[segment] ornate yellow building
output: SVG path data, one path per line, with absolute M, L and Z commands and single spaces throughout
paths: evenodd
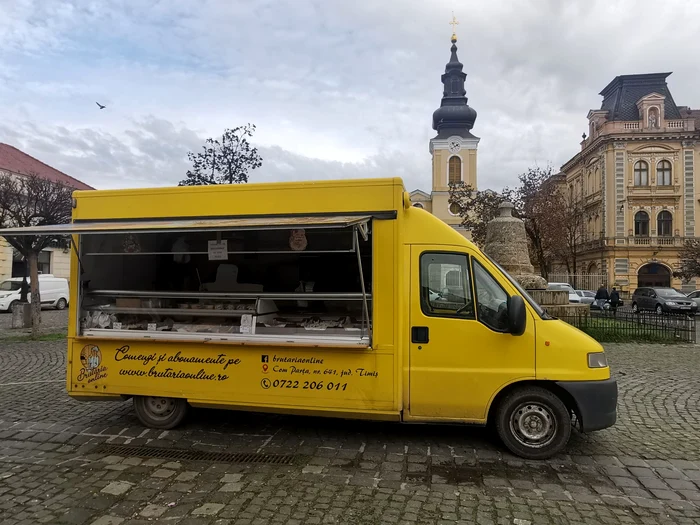
M 430 194 L 417 189 L 410 194 L 414 206 L 424 208 L 468 237 L 470 232 L 460 226 L 461 218 L 456 207 L 449 206 L 449 183 L 462 181 L 475 188 L 477 184 L 477 147 L 480 139 L 470 133 L 476 118 L 476 111 L 467 104 L 465 85 L 466 74 L 457 56 L 457 37 L 453 33 L 450 59 L 441 78 L 444 87 L 441 105 L 433 114 L 433 127 L 438 134 L 430 140 L 430 152 L 432 156 L 432 190 Z
M 581 143 L 581 151 L 562 166 L 569 192 L 583 200 L 585 209 L 585 230 L 580 248 L 577 273 L 604 274 L 607 284 L 631 292 L 639 286 L 673 286 L 677 288 L 696 289 L 695 282 L 683 283 L 672 275 L 678 268 L 678 253 L 686 238 L 700 237 L 700 231 L 696 225 L 699 212 L 700 171 L 697 167 L 700 150 L 700 111 L 676 105 L 666 83 L 669 73 L 618 76 L 600 92 L 603 97 L 601 109 L 588 112 L 589 132 Z

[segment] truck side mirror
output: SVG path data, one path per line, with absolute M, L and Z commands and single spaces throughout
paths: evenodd
M 527 321 L 525 304 L 523 298 L 518 295 L 508 297 L 508 332 L 514 335 L 518 336 L 523 334 L 525 330 Z

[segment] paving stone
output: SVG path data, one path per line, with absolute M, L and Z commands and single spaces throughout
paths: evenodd
M 173 476 L 176 472 L 172 470 L 165 469 L 163 468 L 164 469 L 159 469 L 155 471 L 151 474 L 152 477 L 159 478 L 168 478 Z
M 192 513 L 193 515 L 214 516 L 224 508 L 224 504 L 212 503 L 205 503 L 205 504 L 193 510 Z
M 193 480 L 199 475 L 199 473 L 194 471 L 187 471 L 179 474 L 175 479 L 179 481 L 185 482 Z
M 139 514 L 142 516 L 148 518 L 156 518 L 162 515 L 167 509 L 167 507 L 153 504 L 148 504 Z
M 682 498 L 675 492 L 670 490 L 654 489 L 649 490 L 658 498 L 664 500 L 679 500 Z
M 122 524 L 125 520 L 125 518 L 118 517 L 114 516 L 110 516 L 102 516 L 97 519 L 90 524 L 93 525 L 118 525 Z
M 238 473 L 234 473 L 232 474 L 226 474 L 221 478 L 220 482 L 223 483 L 233 483 L 241 481 L 243 474 Z
M 105 487 L 101 491 L 101 492 L 118 496 L 123 494 L 130 490 L 133 486 L 133 484 L 129 482 L 123 481 L 115 481 L 110 483 Z

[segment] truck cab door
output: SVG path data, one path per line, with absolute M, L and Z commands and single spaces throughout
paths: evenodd
M 409 414 L 405 419 L 436 420 L 455 420 L 483 422 L 491 399 L 502 388 L 513 381 L 535 378 L 535 323 L 531 313 L 527 310 L 527 323 L 524 334 L 518 336 L 507 333 L 507 305 L 509 293 L 498 271 L 487 261 L 459 251 L 446 251 L 445 246 L 411 246 L 411 258 L 409 360 Z

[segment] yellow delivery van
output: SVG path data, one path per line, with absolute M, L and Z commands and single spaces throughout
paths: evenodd
M 70 284 L 67 389 L 70 396 L 85 401 L 132 399 L 138 419 L 148 427 L 170 429 L 182 422 L 189 406 L 420 423 L 492 424 L 507 448 L 525 458 L 547 458 L 565 448 L 574 422 L 584 432 L 610 427 L 616 420 L 617 387 L 600 344 L 564 322 L 551 318 L 493 261 L 452 228 L 412 204 L 400 178 L 75 192 L 72 224 L 0 231 L 0 235 L 71 234 L 73 249 Z

